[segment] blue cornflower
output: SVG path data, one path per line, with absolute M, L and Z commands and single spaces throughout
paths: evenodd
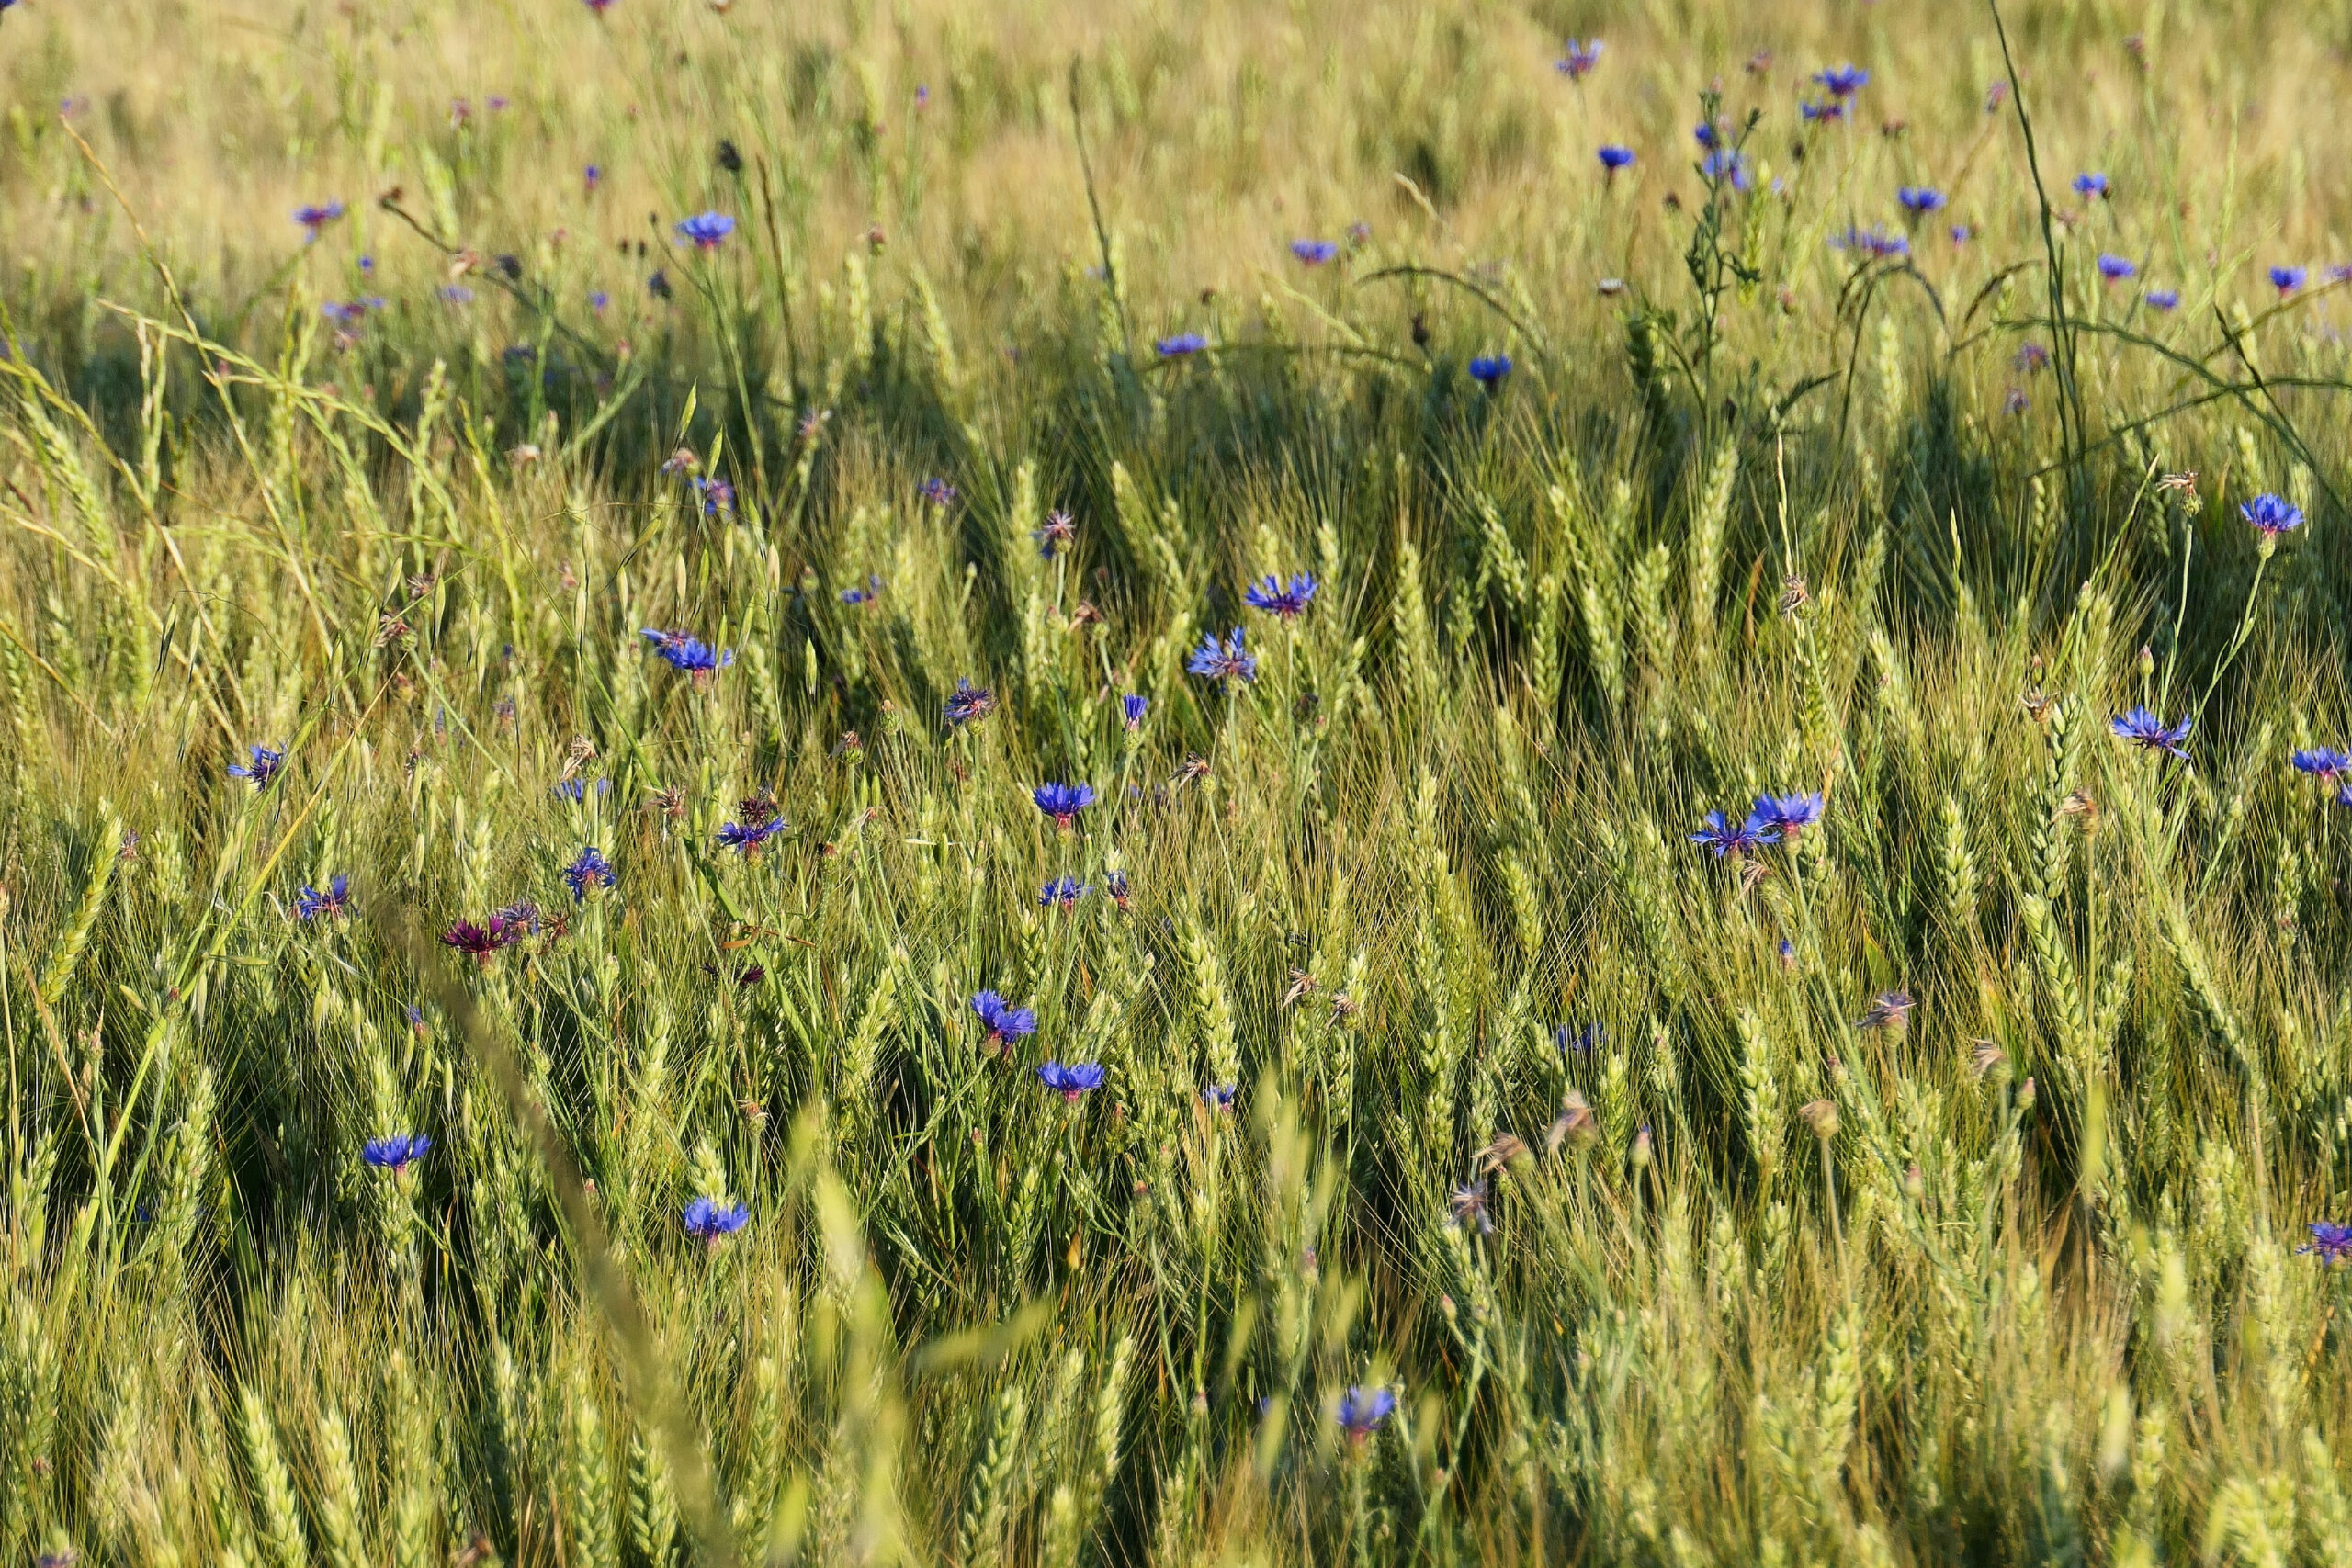
M 424 1157 L 432 1148 L 434 1140 L 428 1135 L 419 1134 L 387 1137 L 366 1142 L 362 1151 L 363 1161 L 372 1167 L 391 1171 L 395 1176 L 403 1175 L 411 1165 Z
M 407 1005 L 405 1009 L 406 1021 L 413 1031 L 422 1033 L 427 1029 L 423 1010 L 419 1005 L 412 1003 Z
M 1079 812 L 1093 802 L 1095 796 L 1091 785 L 1048 783 L 1033 789 L 1033 800 L 1041 812 L 1053 818 L 1060 829 L 1067 830 L 1073 825 Z
M 1245 592 L 1245 600 L 1252 607 L 1271 613 L 1286 621 L 1293 620 L 1304 613 L 1319 586 L 1310 574 L 1293 575 L 1286 584 L 1276 575 L 1269 574 L 1261 581 L 1251 584 Z
M 690 482 L 701 497 L 703 513 L 707 516 L 716 517 L 734 511 L 735 489 L 729 480 L 715 477 L 697 477 Z
M 251 761 L 249 765 L 231 764 L 227 770 L 230 775 L 249 781 L 256 792 L 266 789 L 281 772 L 285 752 L 259 744 L 251 744 L 249 748 Z
M 1870 71 L 1847 63 L 1817 72 L 1810 79 L 1838 99 L 1851 98 L 1871 78 Z
M 2104 281 L 2111 283 L 2134 277 L 2137 272 L 2137 265 L 2128 258 L 2113 254 L 2101 254 L 2097 259 L 2098 271 Z
M 1011 1007 L 995 991 L 984 990 L 972 997 L 970 1006 L 988 1029 L 987 1040 L 1008 1044 L 1021 1037 L 1035 1033 L 1038 1025 L 1034 1010 Z
M 1596 38 L 1581 42 L 1572 38 L 1566 40 L 1563 57 L 1555 62 L 1555 69 L 1574 81 L 1579 81 L 1595 69 L 1605 46 L 1602 40 Z
M 729 1205 L 707 1196 L 697 1196 L 685 1206 L 682 1214 L 683 1226 L 687 1235 L 705 1240 L 715 1248 L 726 1236 L 742 1229 L 748 1224 L 749 1209 L 741 1204 Z
M 594 313 L 601 315 L 608 309 L 611 303 L 611 294 L 607 291 L 599 289 L 591 292 L 588 301 Z
M 322 304 L 320 310 L 322 317 L 339 326 L 355 326 L 364 319 L 369 308 L 366 300 L 354 300 L 346 302 L 330 301 Z
M 714 211 L 707 212 L 685 219 L 675 225 L 676 233 L 693 243 L 698 250 L 708 252 L 717 250 L 735 229 L 735 219 Z
M 758 822 L 743 823 L 730 821 L 723 825 L 715 836 L 723 846 L 735 849 L 746 858 L 753 856 L 768 839 L 784 829 L 786 824 L 782 818 L 771 818 Z
M 436 289 L 436 297 L 444 303 L 453 305 L 463 305 L 471 303 L 475 298 L 473 290 L 459 284 L 447 284 Z
M 583 168 L 583 184 L 585 191 L 592 194 L 597 190 L 602 182 L 604 172 L 600 164 L 589 164 Z
M 1130 882 L 1126 873 L 1121 870 L 1113 870 L 1106 873 L 1105 889 L 1118 908 L 1125 910 L 1128 908 L 1131 893 Z
M 1089 886 L 1066 876 L 1046 882 L 1039 899 L 1041 907 L 1049 908 L 1058 907 L 1065 909 L 1072 908 L 1090 891 Z
M 2186 717 L 2176 727 L 2167 727 L 2159 716 L 2143 706 L 2137 706 L 2111 721 L 2111 729 L 2116 736 L 2147 750 L 2165 753 L 2184 761 L 2189 760 L 2181 744 L 2189 734 L 2194 720 Z
M 2301 525 L 2305 519 L 2301 511 L 2284 499 L 2275 494 L 2265 493 L 2241 505 L 2241 517 L 2264 534 L 2272 536 Z
M 1246 652 L 1244 629 L 1237 626 L 1222 645 L 1213 633 L 1204 635 L 1204 643 L 1188 657 L 1187 668 L 1190 672 L 1221 682 L 1237 677 L 1246 682 L 1255 682 L 1257 660 Z
M 1906 211 L 1915 215 L 1922 215 L 1941 209 L 1947 205 L 1947 197 L 1940 190 L 1926 186 L 1905 186 L 1897 188 L 1897 203 Z
M 2109 176 L 2103 173 L 2086 172 L 2078 175 L 2071 184 L 2076 195 L 2088 198 L 2107 198 L 2111 195 Z
M 1702 178 L 1713 183 L 1728 184 L 1735 191 L 1745 193 L 1752 187 L 1752 170 L 1745 154 L 1728 149 L 1720 149 L 1708 152 L 1701 161 L 1698 169 Z
M 2003 402 L 2004 412 L 2013 416 L 2022 416 L 2030 411 L 2030 400 L 2021 389 L 2012 387 L 2006 392 Z
M 1718 150 L 1724 145 L 1722 127 L 1716 121 L 1701 122 L 1693 130 L 1694 139 L 1701 148 L 1711 151 Z
M 1125 728 L 1131 731 L 1139 728 L 1148 705 L 1148 700 L 1146 696 L 1132 694 L 1122 696 L 1122 704 Z
M 1045 1086 L 1061 1094 L 1067 1103 L 1077 1104 L 1086 1093 L 1101 1087 L 1104 1079 L 1104 1070 L 1100 1065 L 1091 1063 L 1068 1065 L 1050 1061 L 1037 1069 L 1038 1077 Z
M 1634 150 L 1621 144 L 1605 144 L 1598 150 L 1598 157 L 1607 175 L 1612 177 L 1616 172 L 1633 165 L 1637 160 Z
M 1209 341 L 1203 333 L 1186 333 L 1156 340 L 1154 346 L 1158 355 L 1166 358 L 1181 357 L 1201 353 L 1208 348 Z
M 1237 1097 L 1236 1086 L 1212 1083 L 1204 1087 L 1202 1097 L 1204 1103 L 1213 1111 L 1222 1112 L 1231 1111 Z
M 697 637 L 681 631 L 667 631 L 647 628 L 641 634 L 655 644 L 654 651 L 674 669 L 690 674 L 698 682 L 706 680 L 717 670 L 730 666 L 734 659 L 733 650 L 715 650 Z
M 1337 254 L 1337 244 L 1331 242 L 1313 239 L 1298 239 L 1293 241 L 1289 247 L 1294 256 L 1306 265 L 1312 266 L 1329 263 Z
M 964 724 L 985 718 L 995 710 L 996 701 L 990 690 L 973 686 L 967 678 L 959 677 L 956 690 L 944 703 L 944 715 L 950 725 L 959 727 Z
M 864 587 L 853 587 L 841 590 L 839 595 L 840 601 L 846 605 L 857 606 L 871 603 L 877 599 L 883 588 L 882 579 L 870 573 Z
M 2291 761 L 2297 771 L 2331 784 L 2340 776 L 2352 773 L 2352 754 L 2332 747 L 2312 750 L 2299 750 L 2292 753 Z
M 1599 1021 L 1588 1021 L 1578 1026 L 1558 1025 L 1554 1032 L 1555 1045 L 1565 1056 L 1571 1051 L 1580 1055 L 1588 1056 L 1606 1043 L 1606 1027 Z
M 579 856 L 561 874 L 577 900 L 583 899 L 592 888 L 615 886 L 617 882 L 617 872 L 594 845 L 583 847 Z
M 2168 312 L 2177 308 L 2180 297 L 2177 291 L 2170 289 L 2151 289 L 2144 294 L 2143 300 L 2150 308 L 2160 312 Z
M 317 240 L 325 226 L 342 218 L 346 210 L 341 200 L 332 200 L 322 204 L 306 204 L 294 210 L 293 220 L 306 230 L 306 242 Z
M 511 945 L 538 932 L 541 922 L 541 912 L 535 903 L 525 900 L 500 908 L 493 913 L 489 928 L 491 935 L 499 945 Z
M 1830 237 L 1829 243 L 1833 249 L 1851 251 L 1877 259 L 1908 256 L 1910 248 L 1907 237 L 1891 232 L 1882 225 L 1873 225 L 1867 229 L 1851 226 L 1842 233 Z
M 610 794 L 611 781 L 607 778 L 597 778 L 592 782 L 583 778 L 575 777 L 560 781 L 551 787 L 552 794 L 575 805 L 582 803 L 592 789 L 600 796 Z
M 1513 362 L 1507 355 L 1496 355 L 1471 358 L 1467 367 L 1468 375 L 1491 392 L 1497 389 L 1513 368 Z
M 294 902 L 293 909 L 297 917 L 309 922 L 322 916 L 339 917 L 346 913 L 350 903 L 348 875 L 337 873 L 330 878 L 327 890 L 322 891 L 306 885 L 301 887 Z
M 1396 1403 L 1395 1394 L 1389 1389 L 1349 1387 L 1340 1402 L 1335 1414 L 1338 1424 L 1352 1442 L 1360 1443 L 1378 1430 L 1393 1414 Z
M 2333 1266 L 2352 1261 L 2352 1225 L 2320 1222 L 2308 1226 L 2313 1241 L 2297 1249 L 2298 1254 L 2312 1254 L 2324 1265 Z
M 1779 796 L 1762 795 L 1755 802 L 1754 818 L 1793 840 L 1804 829 L 1818 822 L 1824 811 L 1824 796 L 1816 792 Z
M 1838 100 L 1823 101 L 1804 100 L 1800 103 L 1801 118 L 1807 123 L 1826 123 L 1844 120 L 1847 114 L 1847 104 Z
M 958 491 L 944 479 L 933 477 L 925 479 L 917 489 L 922 500 L 943 509 L 953 505 L 958 497 Z
M 1736 826 L 1723 811 L 1712 811 L 1706 816 L 1704 829 L 1690 836 L 1690 840 L 1710 850 L 1718 858 L 1743 855 L 1758 847 L 1777 842 L 1780 836 L 1778 829 L 1753 813 Z
M 2275 266 L 2268 269 L 2268 278 L 2282 299 L 2302 287 L 2308 276 L 2307 269 L 2300 266 Z

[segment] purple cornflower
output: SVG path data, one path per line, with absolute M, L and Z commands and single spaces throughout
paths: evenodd
M 1838 99 L 1846 99 L 1851 97 L 1871 79 L 1867 70 L 1847 63 L 1817 72 L 1810 78 Z
M 1075 536 L 1075 521 L 1067 511 L 1057 509 L 1048 513 L 1042 526 L 1033 531 L 1031 536 L 1042 558 L 1049 560 L 1054 558 L 1057 549 L 1072 543 Z
M 300 888 L 293 906 L 294 914 L 305 922 L 322 917 L 341 917 L 348 911 L 350 902 L 348 875 L 337 873 L 329 879 L 328 887 L 322 891 L 306 885 Z
M 2126 714 L 2112 719 L 2111 728 L 2114 735 L 2146 750 L 2165 753 L 2185 761 L 2189 759 L 2181 745 L 2189 734 L 2194 720 L 2186 717 L 2176 727 L 2167 727 L 2159 716 L 2143 706 L 2135 706 Z
M 585 846 L 578 857 L 561 874 L 576 900 L 584 899 L 591 888 L 614 886 L 617 882 L 617 872 L 595 846 Z
M 2110 184 L 2107 174 L 2095 172 L 2085 172 L 2077 175 L 2072 183 L 2072 187 L 2076 194 L 2086 198 L 2108 199 L 2110 196 Z
M 732 234 L 736 225 L 732 217 L 713 211 L 709 211 L 683 220 L 674 226 L 678 236 L 693 243 L 698 251 L 714 252 Z
M 1205 634 L 1203 644 L 1189 656 L 1186 668 L 1192 673 L 1222 682 L 1237 677 L 1245 682 L 1254 682 L 1257 671 L 1257 660 L 1247 653 L 1243 628 L 1237 626 L 1221 646 L 1214 633 Z
M 753 822 L 727 822 L 715 835 L 721 845 L 735 849 L 746 859 L 752 857 L 768 840 L 785 829 L 786 824 L 781 818 Z
M 256 792 L 266 789 L 281 772 L 284 761 L 284 752 L 260 744 L 251 744 L 249 748 L 251 761 L 249 765 L 231 764 L 227 770 L 230 775 L 249 781 Z
M 420 1134 L 393 1136 L 368 1141 L 363 1146 L 362 1156 L 365 1163 L 377 1168 L 390 1170 L 395 1177 L 403 1176 L 411 1165 L 423 1158 L 432 1148 L 434 1141 L 429 1135 Z
M 1829 241 L 1830 248 L 1855 252 L 1874 259 L 1884 259 L 1909 255 L 1908 238 L 1892 232 L 1883 226 L 1874 224 L 1866 230 L 1853 225 L 1841 234 L 1832 236 Z
M 1736 825 L 1722 811 L 1710 811 L 1702 830 L 1689 836 L 1689 840 L 1711 851 L 1718 859 L 1741 856 L 1758 847 L 1778 842 L 1780 835 L 1778 829 L 1753 813 Z
M 1011 1007 L 995 991 L 984 990 L 972 997 L 970 1006 L 988 1030 L 986 1039 L 1007 1045 L 1021 1037 L 1035 1033 L 1038 1025 L 1034 1010 Z
M 2292 753 L 2291 761 L 2297 771 L 2320 780 L 2324 784 L 2331 784 L 2340 776 L 2352 774 L 2352 755 L 2333 747 L 2314 750 L 2299 750 Z
M 1306 265 L 1315 266 L 1328 263 L 1337 254 L 1338 247 L 1334 242 L 1312 239 L 1299 239 L 1291 241 L 1290 249 L 1295 257 Z
M 1039 899 L 1041 907 L 1049 908 L 1073 908 L 1089 890 L 1089 886 L 1066 876 L 1046 882 Z
M 2268 279 L 2282 299 L 2302 287 L 2308 276 L 2307 269 L 2300 266 L 2274 266 L 2268 269 Z
M 730 482 L 718 477 L 697 477 L 690 482 L 702 498 L 702 512 L 706 516 L 716 517 L 733 511 L 736 491 Z
M 1897 188 L 1897 202 L 1905 211 L 1917 216 L 1942 209 L 1947 204 L 1947 197 L 1940 190 L 1926 186 L 1905 186 Z
M 1793 841 L 1803 830 L 1816 824 L 1824 813 L 1824 798 L 1820 792 L 1777 796 L 1765 795 L 1756 800 L 1754 817 Z
M 2277 494 L 2264 493 L 2241 505 L 2241 517 L 2264 535 L 2271 537 L 2301 525 L 2304 521 L 2303 513 Z
M 944 716 L 953 728 L 987 717 L 995 709 L 996 700 L 990 690 L 973 686 L 967 678 L 959 677 L 955 692 L 950 694 L 944 705 Z
M 306 204 L 294 210 L 293 220 L 306 231 L 306 243 L 315 242 L 327 225 L 341 219 L 346 210 L 341 200 L 332 200 L 322 204 Z
M 688 673 L 698 682 L 705 681 L 717 670 L 731 666 L 734 657 L 732 649 L 714 650 L 699 638 L 684 632 L 643 628 L 641 634 L 654 644 L 654 651 L 674 669 Z
M 876 601 L 884 585 L 878 575 L 869 574 L 865 586 L 846 588 L 839 592 L 840 601 L 845 605 L 857 606 Z
M 1286 584 L 1277 575 L 1270 574 L 1261 581 L 1251 584 L 1245 592 L 1245 600 L 1250 606 L 1274 615 L 1286 622 L 1294 620 L 1305 612 L 1318 586 L 1312 575 L 1299 574 L 1292 576 Z
M 1066 1065 L 1050 1060 L 1037 1069 L 1038 1077 L 1046 1087 L 1060 1094 L 1068 1104 L 1076 1104 L 1089 1092 L 1101 1087 L 1104 1079 L 1104 1070 L 1100 1065 L 1091 1063 Z
M 1595 69 L 1605 48 L 1603 41 L 1596 38 L 1581 42 L 1574 39 L 1566 39 L 1563 57 L 1555 62 L 1555 69 L 1574 81 L 1579 81 Z
M 1910 994 L 1901 990 L 1881 992 L 1862 1018 L 1857 1021 L 1856 1027 L 1864 1030 L 1899 1030 L 1905 1026 L 1910 1012 L 1916 1004 Z
M 2048 366 L 2050 357 L 2048 349 L 2040 344 L 2029 341 L 2021 344 L 2013 357 L 2013 365 L 2017 369 L 2029 374 L 2038 373 Z
M 1365 1388 L 1358 1386 L 1349 1388 L 1342 1396 L 1335 1413 L 1336 1420 L 1351 1442 L 1360 1444 L 1378 1430 L 1393 1414 L 1396 1403 L 1395 1393 L 1384 1388 Z
M 1148 699 L 1145 696 L 1132 694 L 1122 696 L 1122 706 L 1125 728 L 1131 731 L 1138 729 L 1148 706 Z
M 1033 800 L 1041 812 L 1052 818 L 1061 829 L 1068 830 L 1073 826 L 1079 813 L 1093 802 L 1095 796 L 1091 785 L 1048 783 L 1035 787 L 1033 792 Z
M 2352 1260 L 2352 1225 L 2320 1222 L 2308 1226 L 2313 1241 L 2297 1249 L 2298 1255 L 2314 1254 L 2324 1266 L 2336 1266 Z
M 1187 333 L 1155 340 L 1156 354 L 1164 358 L 1182 357 L 1201 353 L 1208 348 L 1209 341 L 1203 333 Z
M 697 1196 L 685 1206 L 682 1214 L 682 1225 L 687 1235 L 703 1240 L 715 1249 L 725 1237 L 743 1228 L 748 1224 L 749 1213 L 747 1206 L 740 1204 L 729 1205 L 707 1196 Z
M 2128 258 L 2113 254 L 2101 254 L 2097 260 L 2098 270 L 2103 281 L 2109 283 L 2132 278 L 2137 275 L 2137 265 Z
M 1481 1179 L 1455 1188 L 1451 1192 L 1448 1201 L 1450 1227 L 1475 1227 L 1481 1235 L 1491 1235 L 1496 1229 L 1490 1213 L 1489 1187 L 1487 1179 Z
M 1511 371 L 1514 364 L 1507 355 L 1496 355 L 1472 358 L 1467 367 L 1469 376 L 1491 392 L 1497 389 Z
M 2004 412 L 2013 416 L 2022 416 L 2030 411 L 2030 401 L 2021 389 L 2011 387 L 2005 395 L 2003 404 Z
M 933 477 L 925 479 L 918 488 L 918 493 L 923 501 L 943 509 L 953 505 L 959 496 L 957 491 L 944 479 Z
M 1129 908 L 1131 889 L 1128 876 L 1123 870 L 1114 870 L 1106 873 L 1105 890 L 1119 909 L 1125 910 Z
M 2143 294 L 2143 302 L 2152 309 L 2160 312 L 2168 312 L 2177 308 L 2180 299 L 2177 291 L 2169 289 L 2152 289 Z
M 440 935 L 439 941 L 456 950 L 472 956 L 481 964 L 486 966 L 501 944 L 494 933 L 469 920 L 459 920 Z
M 1637 161 L 1634 150 L 1621 144 L 1605 144 L 1598 150 L 1598 157 L 1607 175 L 1612 179 L 1616 173 L 1634 164 Z
M 1237 1093 L 1235 1086 L 1213 1083 L 1204 1087 L 1202 1094 L 1203 1102 L 1213 1111 L 1220 1112 L 1229 1111 L 1235 1103 Z

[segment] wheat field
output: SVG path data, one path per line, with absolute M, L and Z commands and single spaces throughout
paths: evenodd
M 2352 734 L 2351 365 L 2351 3 L 1317 0 L 0 0 L 0 1030 L 9 1047 L 0 1212 L 0 1556 L 63 1564 L 1463 1564 L 2352 1563 Z

